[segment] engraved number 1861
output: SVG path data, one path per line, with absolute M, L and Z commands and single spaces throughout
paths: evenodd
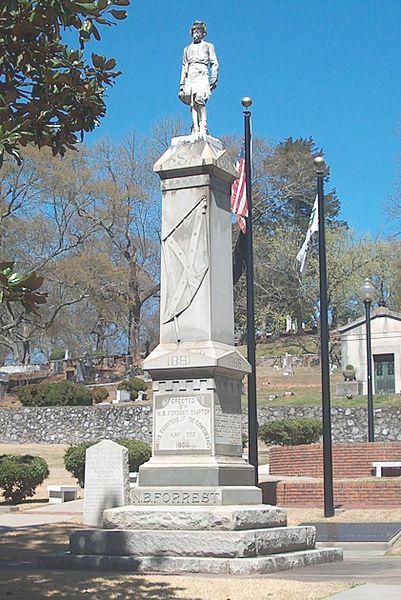
M 173 355 L 168 358 L 168 362 L 169 366 L 176 367 L 185 366 L 189 365 L 189 355 Z

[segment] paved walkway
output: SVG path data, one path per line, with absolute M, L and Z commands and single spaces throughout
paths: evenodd
M 400 600 L 401 596 L 401 586 L 385 585 L 374 585 L 368 584 L 335 595 L 330 597 L 330 600 L 380 600 L 378 599 L 387 600 Z
M 55 523 L 67 522 L 73 520 L 82 514 L 83 508 L 83 499 L 57 504 L 47 504 L 41 507 L 28 510 L 20 510 L 9 512 L 2 512 L 0 515 L 0 531 L 16 528 L 34 526 Z
M 280 572 L 274 574 L 255 576 L 277 579 L 304 581 L 325 581 L 350 582 L 362 585 L 331 597 L 330 600 L 401 600 L 401 557 L 384 557 L 384 549 L 374 544 L 366 543 L 359 543 L 354 548 L 348 544 L 344 552 L 344 561 L 312 566 Z M 37 509 L 14 511 L 0 514 L 0 532 L 17 528 L 72 521 L 83 512 L 83 499 L 61 504 L 48 504 Z

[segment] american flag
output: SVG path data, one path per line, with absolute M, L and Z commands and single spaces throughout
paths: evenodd
M 235 180 L 232 186 L 231 195 L 231 209 L 233 214 L 235 214 L 237 222 L 241 230 L 245 235 L 246 231 L 246 217 L 248 217 L 248 208 L 246 188 L 245 152 L 245 148 L 243 144 L 236 165 L 236 167 L 239 172 L 239 179 Z

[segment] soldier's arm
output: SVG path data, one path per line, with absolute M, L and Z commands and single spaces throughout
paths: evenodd
M 213 44 L 209 44 L 209 61 L 211 69 L 210 86 L 212 90 L 216 87 L 218 79 L 218 72 L 219 66 L 214 46 Z
M 185 48 L 183 54 L 182 68 L 181 72 L 180 85 L 180 89 L 182 89 L 184 85 L 185 79 L 187 75 L 188 68 L 187 49 L 188 48 Z

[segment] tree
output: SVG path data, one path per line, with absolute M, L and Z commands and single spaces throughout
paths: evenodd
M 58 0 L 4 0 L 0 8 L 0 26 L 2 34 L 0 41 L 0 161 L 4 160 L 4 152 L 11 154 L 20 162 L 20 148 L 33 143 L 36 147 L 50 146 L 54 155 L 64 154 L 67 148 L 74 149 L 80 136 L 82 141 L 85 132 L 92 131 L 106 112 L 104 94 L 106 89 L 121 72 L 114 71 L 117 61 L 92 53 L 92 64 L 87 62 L 82 51 L 86 42 L 93 38 L 101 40 L 97 25 L 112 25 L 114 19 L 126 19 L 127 11 L 114 8 L 129 5 L 129 0 L 68 1 Z M 73 50 L 61 41 L 64 30 L 75 30 L 79 33 L 80 50 Z
M 125 144 L 115 145 L 105 140 L 90 150 L 82 146 L 79 153 L 68 152 L 62 159 L 53 156 L 49 149 L 38 150 L 27 148 L 22 166 L 6 161 L 0 173 L 0 202 L 3 218 L 0 222 L 0 247 L 8 249 L 25 271 L 36 271 L 45 278 L 44 287 L 48 294 L 48 304 L 41 307 L 40 314 L 26 314 L 21 306 L 0 305 L 0 341 L 12 352 L 16 362 L 27 363 L 32 355 L 39 350 L 48 356 L 52 348 L 64 346 L 77 353 L 112 350 L 128 352 L 136 360 L 145 341 L 155 336 L 159 286 L 160 196 L 158 181 L 152 170 L 155 153 L 159 154 L 163 144 L 163 126 L 158 126 L 156 139 L 137 140 L 133 134 Z
M 88 291 L 79 288 L 66 271 L 61 269 L 64 259 L 79 258 L 80 249 L 96 231 L 92 224 L 83 222 L 77 214 L 77 208 L 98 192 L 98 186 L 90 170 L 87 155 L 83 147 L 80 153 L 69 153 L 63 158 L 62 168 L 58 158 L 53 158 L 49 149 L 44 149 L 40 152 L 33 148 L 26 148 L 23 164 L 19 166 L 14 162 L 7 162 L 0 171 L 0 203 L 3 208 L 3 217 L 0 221 L 0 247 L 14 256 L 24 273 L 39 272 L 37 277 L 20 277 L 22 285 L 27 281 L 33 284 L 42 283 L 45 276 L 44 290 L 50 301 L 39 310 L 27 310 L 26 299 L 32 300 L 31 290 L 26 298 L 17 295 L 13 279 L 10 286 L 14 294 L 14 299 L 22 302 L 10 302 L 9 290 L 4 290 L 4 301 L 0 306 L 0 340 L 12 353 L 17 362 L 28 363 L 32 349 L 40 347 L 43 343 L 45 332 L 51 329 L 64 309 L 84 299 Z M 44 296 L 39 294 L 36 286 L 34 299 L 43 305 Z
M 104 186 L 104 194 L 99 194 L 95 202 L 79 208 L 78 213 L 82 218 L 96 227 L 99 236 L 109 247 L 108 253 L 121 273 L 120 285 L 116 292 L 125 303 L 127 318 L 127 352 L 135 361 L 139 355 L 141 316 L 142 308 L 147 301 L 158 296 L 160 287 L 159 272 L 160 202 L 155 200 L 156 180 L 152 170 L 153 161 L 148 159 L 154 154 L 148 151 L 149 145 L 138 144 L 134 135 L 124 144 L 115 146 L 105 139 L 95 148 L 96 161 Z
M 127 11 L 114 8 L 129 5 L 129 0 L 66 1 L 62 0 L 4 0 L 0 8 L 0 169 L 3 164 L 5 152 L 11 155 L 21 164 L 21 148 L 32 144 L 38 148 L 51 147 L 53 155 L 64 155 L 67 148 L 74 150 L 78 141 L 83 139 L 85 132 L 92 131 L 106 112 L 104 97 L 107 86 L 111 86 L 120 72 L 115 71 L 116 61 L 93 53 L 91 65 L 85 60 L 83 50 L 86 42 L 93 38 L 101 40 L 97 25 L 112 25 L 114 20 L 126 19 Z M 28 280 L 36 285 L 35 274 L 12 273 L 2 271 L 0 279 L 0 303 L 6 298 L 9 303 L 20 299 L 23 306 L 31 308 L 47 299 L 45 294 L 31 294 L 29 288 L 19 286 L 19 294 L 15 295 L 16 279 Z M 79 34 L 80 50 L 73 50 L 62 42 L 62 30 L 76 30 Z M 11 214 L 18 205 L 10 202 L 8 206 Z
M 316 178 L 313 160 L 317 155 L 323 155 L 323 150 L 317 148 L 312 138 L 305 139 L 301 138 L 295 139 L 289 138 L 278 144 L 270 154 L 266 156 L 264 163 L 265 175 L 267 182 L 268 193 L 264 203 L 259 209 L 259 222 L 270 229 L 279 225 L 297 235 L 305 232 L 316 193 Z M 325 211 L 328 224 L 338 222 L 338 214 L 341 206 L 334 190 L 326 191 L 325 198 Z M 325 177 L 326 183 L 328 183 L 330 173 L 329 168 Z M 262 209 L 265 203 L 266 208 Z
M 298 269 L 298 264 L 295 258 L 304 238 L 311 210 L 316 194 L 316 180 L 313 158 L 322 152 L 317 149 L 312 139 L 295 139 L 289 138 L 273 147 L 264 140 L 256 140 L 253 162 L 254 252 L 255 284 L 255 311 L 257 327 L 264 331 L 277 332 L 285 321 L 286 315 L 290 315 L 300 323 L 310 319 L 314 311 L 312 299 L 303 292 Z M 340 204 L 334 189 L 326 194 L 325 199 L 329 228 L 344 226 L 338 219 Z M 245 327 L 241 316 L 244 312 L 245 304 L 245 287 L 242 282 L 242 289 L 235 291 L 236 307 L 236 324 L 240 331 Z

